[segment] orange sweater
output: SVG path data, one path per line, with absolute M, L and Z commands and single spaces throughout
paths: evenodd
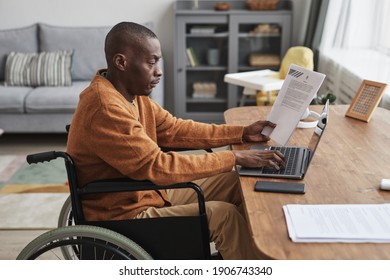
M 98 73 L 94 78 L 89 87 L 80 94 L 80 100 L 72 121 L 68 138 L 67 151 L 75 161 L 79 182 L 81 186 L 96 180 L 128 177 L 137 180 L 149 180 L 159 185 L 165 185 L 181 182 L 185 182 L 207 177 L 232 170 L 235 160 L 232 151 L 225 151 L 196 155 L 186 155 L 173 152 L 163 153 L 158 146 L 176 148 L 209 148 L 222 146 L 235 143 L 242 143 L 243 126 L 214 125 L 199 123 L 189 120 L 177 119 L 148 97 L 137 96 L 135 105 L 128 102 L 114 87 L 110 82 Z M 169 206 L 170 203 L 165 191 L 141 191 L 137 192 L 91 195 L 83 201 L 86 220 L 123 219 L 131 218 L 150 206 L 159 207 Z

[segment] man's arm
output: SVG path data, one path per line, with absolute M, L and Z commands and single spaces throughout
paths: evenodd
M 124 110 L 117 106 L 112 106 L 101 112 L 93 118 L 93 127 L 87 141 L 91 141 L 88 146 L 104 163 L 118 171 L 125 176 L 138 180 L 149 180 L 159 185 L 165 185 L 174 183 L 191 181 L 229 171 L 233 168 L 235 160 L 233 153 L 231 151 L 227 151 L 197 155 L 185 155 L 178 153 L 170 152 L 166 153 L 162 152 L 158 145 L 146 133 L 145 129 L 137 119 Z
M 242 139 L 244 127 L 240 126 L 219 125 L 202 123 L 189 120 L 184 120 L 174 117 L 167 111 L 162 108 L 157 104 L 153 104 L 153 109 L 155 116 L 158 141 L 159 145 L 166 147 L 199 149 L 210 148 L 242 143 Z

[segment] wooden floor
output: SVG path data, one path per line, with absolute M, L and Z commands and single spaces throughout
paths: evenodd
M 30 153 L 34 153 L 54 150 L 61 151 L 65 151 L 66 145 L 66 134 L 52 134 L 54 135 L 46 134 L 21 134 L 7 135 L 6 133 L 0 136 L 0 155 L 25 155 Z M 21 250 L 33 239 L 46 231 L 34 230 L 0 230 L 0 260 L 11 260 L 15 259 Z

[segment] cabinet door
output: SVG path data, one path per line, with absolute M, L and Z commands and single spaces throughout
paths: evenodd
M 222 113 L 228 108 L 227 95 L 227 85 L 223 82 L 224 76 L 227 72 L 228 63 L 228 19 L 227 15 L 217 16 L 195 16 L 177 16 L 176 21 L 176 43 L 177 49 L 175 55 L 177 63 L 175 66 L 176 77 L 175 82 L 176 86 L 175 107 L 176 115 L 180 117 L 193 119 L 201 121 L 222 121 Z
M 288 11 L 277 11 L 273 12 L 260 12 L 255 15 L 248 15 L 244 16 L 238 15 L 231 15 L 230 26 L 229 25 L 231 38 L 229 47 L 230 51 L 229 55 L 230 59 L 229 70 L 232 72 L 240 72 L 265 69 L 278 70 L 282 59 L 290 44 L 291 40 L 291 13 Z M 236 97 L 241 95 L 243 88 L 235 86 L 229 86 L 229 94 Z M 231 102 L 228 107 L 233 107 L 237 106 L 238 98 L 231 98 Z

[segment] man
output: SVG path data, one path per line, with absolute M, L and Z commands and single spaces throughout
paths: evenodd
M 241 203 L 238 176 L 232 170 L 235 164 L 251 167 L 270 165 L 277 169 L 284 164 L 284 156 L 278 152 L 270 151 L 222 151 L 211 153 L 191 155 L 172 152 L 164 153 L 159 147 L 204 149 L 218 147 L 236 143 L 268 141 L 268 137 L 261 135 L 262 130 L 266 125 L 275 126 L 267 121 L 259 121 L 247 127 L 205 124 L 187 120 L 177 119 L 148 97 L 161 78 L 163 72 L 157 65 L 162 56 L 159 40 L 152 31 L 136 23 L 122 22 L 113 27 L 106 37 L 105 46 L 107 69 L 98 71 L 88 88 L 81 93 L 78 107 L 74 115 L 69 133 L 67 150 L 76 163 L 80 186 L 95 180 L 126 177 L 138 180 L 149 180 L 159 185 L 165 185 L 196 180 L 204 192 L 211 240 L 215 242 L 217 249 L 225 259 L 254 259 L 260 257 L 253 246 L 245 220 L 239 210 Z M 86 220 L 145 218 L 146 217 L 196 215 L 198 211 L 193 192 L 182 190 L 173 191 L 144 191 L 125 193 L 115 193 L 94 195 L 83 202 Z

